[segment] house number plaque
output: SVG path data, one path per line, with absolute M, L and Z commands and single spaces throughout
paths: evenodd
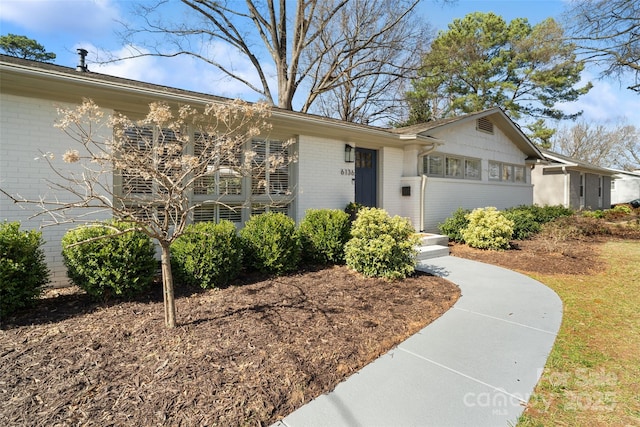
M 343 168 L 342 170 L 341 168 L 341 175 L 348 176 L 355 176 L 355 170 L 346 168 L 348 169 Z

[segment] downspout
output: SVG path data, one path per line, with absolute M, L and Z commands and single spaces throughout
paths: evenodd
M 427 181 L 427 176 L 424 174 L 422 174 L 421 177 L 420 210 L 420 232 L 424 232 L 424 214 L 425 209 L 424 205 L 425 199 L 425 192 Z
M 420 232 L 424 232 L 424 225 L 425 203 L 425 193 L 427 181 L 427 177 L 424 173 L 420 173 L 421 176 L 420 206 Z M 423 156 L 424 157 L 435 151 L 439 145 L 434 144 L 429 148 L 424 149 L 418 153 L 418 160 L 417 169 L 419 173 L 420 171 L 420 167 Z
M 567 170 L 566 171 L 566 166 L 562 166 L 562 171 L 564 175 L 564 207 L 569 209 L 570 205 L 570 176 Z

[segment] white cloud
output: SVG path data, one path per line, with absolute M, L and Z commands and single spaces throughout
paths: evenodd
M 558 108 L 567 113 L 571 114 L 583 111 L 581 118 L 588 121 L 603 123 L 606 122 L 613 122 L 623 119 L 631 124 L 640 125 L 640 97 L 633 92 L 620 86 L 617 82 L 613 82 L 608 80 L 600 80 L 588 73 L 584 73 L 582 84 L 586 81 L 592 80 L 593 88 L 585 95 L 581 97 L 575 102 L 569 103 L 558 104 Z
M 171 74 L 171 69 L 164 64 L 161 58 L 150 56 L 145 56 L 102 64 L 92 62 L 90 53 L 88 59 L 88 66 L 90 71 L 140 81 L 165 85 Z M 145 50 L 134 46 L 129 45 L 118 50 L 105 53 L 105 57 L 121 58 L 130 57 L 136 54 L 144 54 L 149 52 Z M 87 49 L 89 52 L 99 52 L 100 50 L 90 43 L 80 43 L 75 47 Z
M 54 34 L 62 30 L 68 33 L 74 33 L 86 36 L 93 36 L 111 32 L 114 22 L 119 16 L 119 10 L 112 0 L 3 0 L 0 9 L 0 21 L 5 21 L 32 31 L 44 34 Z

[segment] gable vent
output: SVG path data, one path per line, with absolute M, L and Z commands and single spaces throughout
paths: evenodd
M 494 128 L 493 124 L 488 118 L 484 117 L 477 119 L 477 124 L 476 129 L 479 131 L 485 132 L 491 134 L 495 133 L 494 132 Z

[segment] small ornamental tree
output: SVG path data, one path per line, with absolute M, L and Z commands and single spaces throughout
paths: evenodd
M 145 118 L 135 121 L 121 114 L 105 116 L 104 111 L 90 100 L 86 100 L 76 108 L 58 110 L 62 119 L 56 124 L 76 142 L 76 146 L 63 154 L 63 161 L 74 164 L 75 169 L 66 172 L 54 162 L 51 155 L 43 156 L 53 170 L 56 177 L 50 184 L 51 190 L 67 193 L 73 201 L 60 198 L 49 200 L 23 200 L 3 192 L 17 202 L 38 204 L 55 223 L 81 222 L 89 214 L 79 215 L 79 210 L 98 212 L 108 211 L 117 219 L 131 224 L 130 228 L 144 233 L 157 241 L 161 249 L 161 257 L 166 326 L 176 327 L 173 281 L 170 259 L 170 247 L 172 242 L 182 235 L 193 211 L 205 205 L 223 204 L 223 197 L 235 190 L 234 185 L 247 176 L 256 176 L 255 189 L 266 185 L 259 177 L 280 171 L 293 161 L 285 149 L 269 155 L 256 155 L 248 142 L 252 138 L 269 130 L 270 107 L 263 103 L 250 104 L 240 101 L 213 103 L 200 108 L 184 105 L 177 108 L 164 103 L 152 103 Z M 195 203 L 190 199 L 195 189 L 208 196 L 207 202 Z M 229 186 L 220 185 L 225 179 Z M 283 142 L 285 148 L 292 142 Z M 116 180 L 117 186 L 110 184 Z

